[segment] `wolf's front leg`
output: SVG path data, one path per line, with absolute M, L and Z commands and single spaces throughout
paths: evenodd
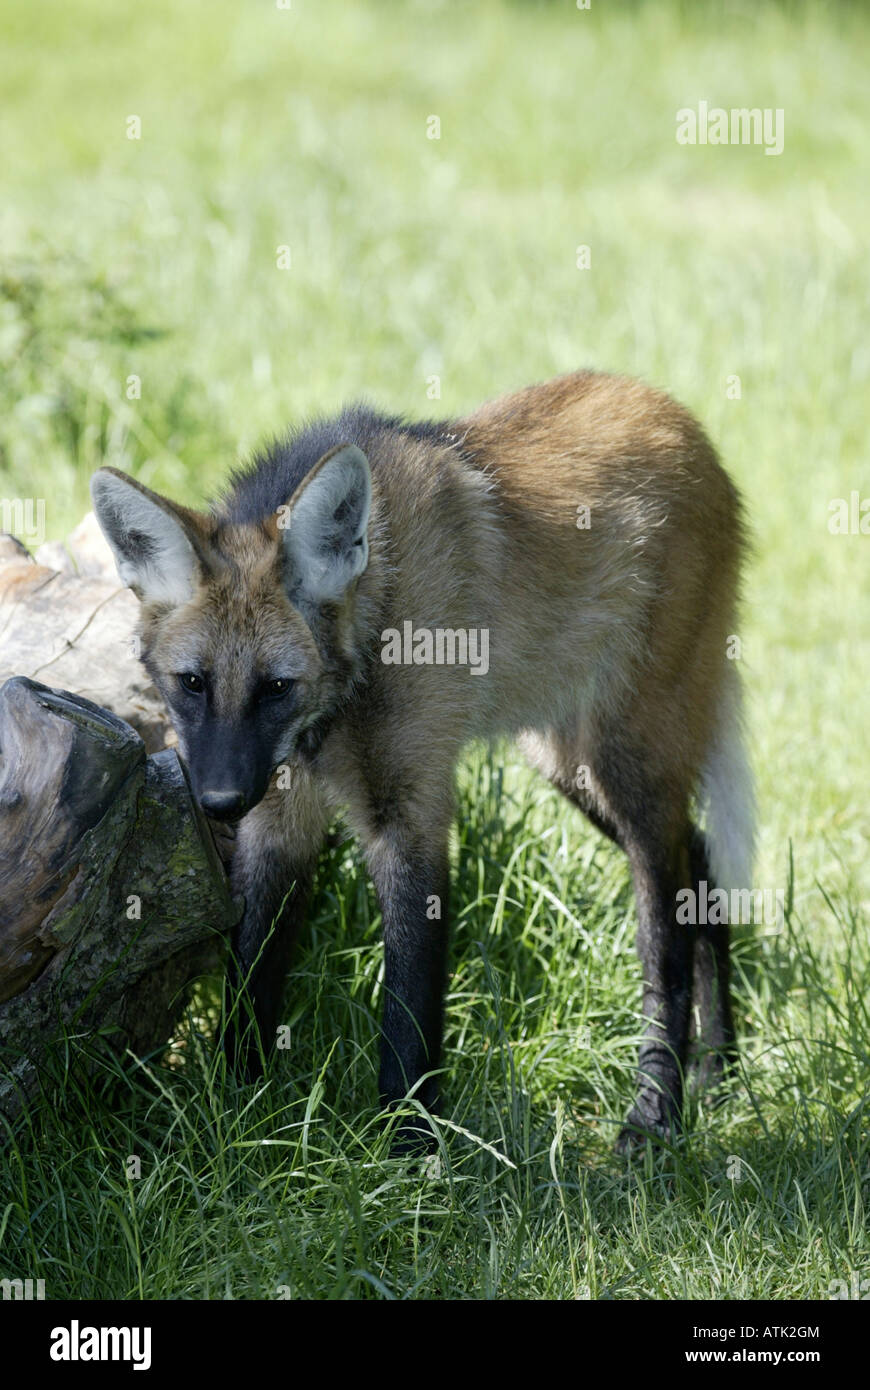
M 410 1091 L 429 1111 L 435 1110 L 438 1102 L 438 1078 L 431 1075 L 440 1065 L 448 932 L 447 902 L 449 887 L 446 834 L 435 845 L 412 841 L 403 829 L 396 827 L 380 833 L 367 848 L 368 863 L 382 911 L 385 949 L 384 1002 L 379 1086 L 383 1104 L 394 1105 Z
M 244 896 L 245 911 L 236 931 L 228 976 L 227 1023 L 224 1044 L 228 1060 L 238 1076 L 251 1082 L 262 1073 L 263 1055 L 268 1056 L 277 1036 L 283 993 L 295 939 L 303 922 L 307 898 L 327 824 L 327 813 L 314 783 L 307 773 L 294 771 L 281 777 L 291 785 L 271 788 L 264 800 L 240 823 L 230 877 L 234 896 Z

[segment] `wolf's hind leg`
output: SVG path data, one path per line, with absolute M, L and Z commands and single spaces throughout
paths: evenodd
M 690 885 L 688 779 L 676 772 L 653 740 L 638 744 L 615 721 L 583 744 L 579 735 L 553 734 L 523 738 L 520 742 L 537 766 L 595 825 L 626 852 L 632 870 L 638 919 L 637 949 L 643 968 L 643 1015 L 646 1022 L 640 1048 L 636 1099 L 618 1144 L 623 1150 L 650 1134 L 666 1137 L 679 1127 L 682 1118 L 683 1076 L 687 1048 L 695 929 L 676 922 L 677 891 Z
M 736 1037 L 730 997 L 730 929 L 727 922 L 714 924 L 706 923 L 698 926 L 695 946 L 692 1011 L 698 1082 L 702 1087 L 713 1086 L 731 1069 L 736 1060 Z M 692 884 L 696 904 L 700 898 L 699 883 L 705 880 L 708 896 L 715 888 L 710 867 L 706 839 L 701 831 L 693 827 L 689 847 Z

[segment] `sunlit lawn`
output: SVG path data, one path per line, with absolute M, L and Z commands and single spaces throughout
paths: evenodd
M 107 461 L 189 502 L 201 501 L 260 437 L 359 394 L 411 415 L 457 413 L 498 392 L 584 365 L 630 372 L 671 389 L 704 420 L 745 495 L 755 539 L 741 634 L 762 820 L 756 884 L 790 893 L 787 923 L 742 930 L 736 948 L 742 1084 L 721 1110 L 699 1113 L 690 1144 L 632 1172 L 610 1150 L 630 1094 L 639 1002 L 633 907 L 625 863 L 506 750 L 470 753 L 460 782 L 444 1138 L 440 1176 L 388 1160 L 375 1108 L 379 956 L 377 908 L 352 849 L 330 851 L 287 1006 L 293 1040 L 261 1096 L 225 1085 L 192 1024 L 182 1068 L 68 1081 L 14 1133 L 0 1168 L 0 1274 L 45 1278 L 48 1297 L 328 1297 L 826 1297 L 830 1281 L 867 1273 L 868 865 L 867 727 L 870 722 L 870 536 L 831 534 L 830 501 L 870 495 L 867 227 L 870 223 L 870 16 L 846 7 L 608 5 L 294 2 L 290 10 L 209 0 L 121 7 L 80 1 L 9 10 L 1 23 L 0 497 L 45 498 L 48 537 L 62 537 L 85 511 L 90 470 Z M 674 114 L 698 104 L 784 108 L 785 149 L 678 145 Z M 127 1155 L 142 1156 L 142 1178 L 125 1178 Z

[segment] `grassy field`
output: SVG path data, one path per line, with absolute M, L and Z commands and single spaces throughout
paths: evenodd
M 172 1056 L 122 1073 L 103 1060 L 92 1083 L 60 1065 L 50 1098 L 8 1133 L 0 1162 L 0 1277 L 45 1278 L 47 1298 L 827 1298 L 832 1281 L 867 1278 L 870 824 L 866 755 L 870 708 L 870 537 L 829 531 L 829 502 L 870 494 L 867 228 L 870 223 L 870 17 L 857 6 L 516 3 L 234 3 L 224 0 L 138 6 L 53 1 L 6 11 L 0 33 L 2 197 L 0 208 L 0 498 L 45 498 L 47 537 L 62 537 L 86 509 L 89 472 L 106 461 L 195 504 L 217 487 L 236 456 L 288 422 L 360 395 L 410 415 L 454 414 L 495 393 L 583 365 L 629 372 L 672 390 L 703 419 L 745 495 L 756 540 L 741 635 L 762 826 L 755 884 L 787 894 L 785 921 L 740 930 L 735 950 L 741 1084 L 719 1110 L 699 1109 L 690 1141 L 629 1168 L 611 1149 L 631 1093 L 639 1004 L 633 904 L 625 862 L 507 750 L 471 750 L 460 776 L 442 1152 L 435 1168 L 389 1159 L 375 1104 L 381 955 L 376 904 L 352 845 L 329 851 L 286 1006 L 293 1041 L 258 1091 L 228 1083 L 209 1048 L 216 987 L 204 984 Z M 676 143 L 675 113 L 699 103 L 784 109 L 785 150 Z

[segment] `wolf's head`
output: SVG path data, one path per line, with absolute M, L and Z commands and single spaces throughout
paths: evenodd
M 353 682 L 359 660 L 354 615 L 357 581 L 367 568 L 371 478 L 367 457 L 356 446 L 344 443 L 323 456 L 277 513 L 253 524 L 234 524 L 218 515 L 201 514 L 168 501 L 118 471 L 104 467 L 92 476 L 91 491 L 97 519 L 114 553 L 119 575 L 142 602 L 143 661 L 169 708 L 198 802 L 215 819 L 238 820 L 265 795 L 272 770 L 296 753 L 310 754 Z

